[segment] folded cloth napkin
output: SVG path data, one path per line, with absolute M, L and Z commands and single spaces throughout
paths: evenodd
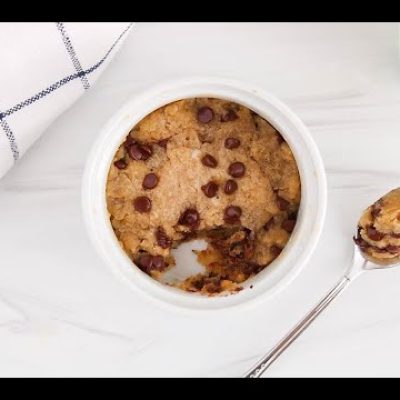
M 132 23 L 2 23 L 0 27 L 0 46 L 2 54 L 2 61 L 0 65 L 0 179 L 10 167 L 15 164 L 46 128 L 82 94 L 91 87 L 114 55 L 132 28 Z

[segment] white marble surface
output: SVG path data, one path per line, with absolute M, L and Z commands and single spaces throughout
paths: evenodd
M 289 329 L 337 280 L 348 264 L 352 249 L 351 237 L 358 215 L 365 206 L 388 190 L 400 184 L 400 65 L 398 55 L 398 27 L 393 24 L 138 24 L 122 50 L 94 88 L 52 125 L 39 141 L 0 184 L 0 376 L 239 376 Z M 257 83 L 274 93 L 294 109 L 310 129 L 325 161 L 329 184 L 329 206 L 324 232 L 312 260 L 291 286 L 261 307 L 244 312 L 207 317 L 176 315 L 159 309 L 114 278 L 91 247 L 83 227 L 80 206 L 80 184 L 85 158 L 100 128 L 110 115 L 136 90 L 167 78 L 189 74 L 209 74 L 235 77 Z M 355 282 L 273 366 L 266 376 L 400 376 L 400 269 L 367 273 Z

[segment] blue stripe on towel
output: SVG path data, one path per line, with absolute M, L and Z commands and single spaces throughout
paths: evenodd
M 81 64 L 77 56 L 74 48 L 72 44 L 69 36 L 63 23 L 59 21 L 56 25 L 61 34 L 63 42 L 70 57 L 74 67 L 77 72 L 78 73 L 82 73 L 83 71 Z M 90 88 L 90 85 L 86 75 L 82 74 L 80 77 L 84 88 L 86 90 Z
M 109 55 L 120 40 L 131 27 L 132 22 L 120 35 L 113 44 L 102 59 L 91 67 L 87 69 L 77 73 L 73 74 L 62 79 L 54 83 L 45 89 L 39 92 L 33 96 L 21 102 L 7 110 L 3 112 L 4 116 L 9 116 L 14 113 L 31 104 L 44 97 L 67 83 L 72 81 L 85 75 L 89 74 L 93 72 L 105 62 Z
M 19 158 L 19 152 L 17 143 L 14 135 L 8 124 L 4 118 L 4 116 L 3 115 L 0 119 L 0 124 L 4 131 L 9 142 L 13 157 L 15 163 Z
M 5 120 L 5 118 L 48 95 L 59 88 L 72 81 L 79 78 L 82 79 L 85 89 L 90 88 L 86 75 L 92 73 L 104 63 L 114 48 L 128 31 L 132 27 L 133 23 L 130 23 L 121 33 L 101 60 L 88 69 L 83 70 L 76 56 L 76 54 L 72 47 L 72 45 L 67 35 L 65 44 L 77 71 L 77 73 L 68 76 L 54 83 L 45 89 L 25 100 L 17 104 L 5 111 L 0 113 L 0 125 L 4 131 L 9 142 L 13 157 L 14 162 L 18 160 L 20 155 L 17 143 L 14 135 L 8 124 Z M 85 87 L 84 79 L 86 79 L 88 87 Z

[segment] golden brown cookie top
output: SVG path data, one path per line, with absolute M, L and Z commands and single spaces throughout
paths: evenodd
M 252 241 L 252 252 L 246 254 L 246 275 L 237 262 L 227 273 L 227 263 L 217 268 L 220 279 L 227 281 L 240 275 L 240 281 L 266 266 L 276 258 L 287 242 L 294 227 L 300 200 L 300 181 L 297 166 L 290 148 L 276 129 L 259 116 L 247 108 L 226 100 L 202 98 L 175 101 L 153 112 L 134 127 L 116 153 L 109 174 L 107 185 L 107 204 L 113 229 L 126 252 L 143 270 L 154 277 L 164 270 L 175 265 L 170 249 L 191 238 L 206 237 L 208 233 L 218 231 L 237 235 L 252 232 L 246 239 Z M 200 281 L 211 283 L 204 278 L 195 280 L 198 287 Z M 220 248 L 214 242 L 214 247 L 221 251 L 222 243 L 219 239 Z M 231 237 L 224 237 L 228 244 Z M 223 287 L 230 287 L 226 281 Z

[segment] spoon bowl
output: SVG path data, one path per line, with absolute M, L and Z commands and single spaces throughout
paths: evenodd
M 289 332 L 286 336 L 246 373 L 244 377 L 249 378 L 259 378 L 281 354 L 298 338 L 317 317 L 344 289 L 364 272 L 377 269 L 380 270 L 392 268 L 400 265 L 400 256 L 388 258 L 382 258 L 382 260 L 376 260 L 363 251 L 369 247 L 375 251 L 380 250 L 380 253 L 389 251 L 389 247 L 374 247 L 365 240 L 360 237 L 360 222 L 359 224 L 357 234 L 354 238 L 354 247 L 352 263 L 344 275 L 328 294 Z M 400 189 L 396 189 L 380 199 L 373 205 L 364 211 L 363 217 L 360 220 L 368 213 L 374 210 L 378 201 L 381 207 L 384 200 L 390 196 L 392 201 L 394 196 L 400 196 Z M 397 219 L 400 220 L 400 204 L 399 202 L 398 213 Z M 378 238 L 381 241 L 385 235 L 380 234 Z M 400 239 L 400 234 L 396 233 L 396 238 Z M 393 214 L 393 206 L 389 209 Z M 374 225 L 367 225 L 368 229 Z M 381 210 L 375 214 L 380 215 Z M 374 219 L 377 216 L 372 213 Z M 398 247 L 394 249 L 397 251 Z

